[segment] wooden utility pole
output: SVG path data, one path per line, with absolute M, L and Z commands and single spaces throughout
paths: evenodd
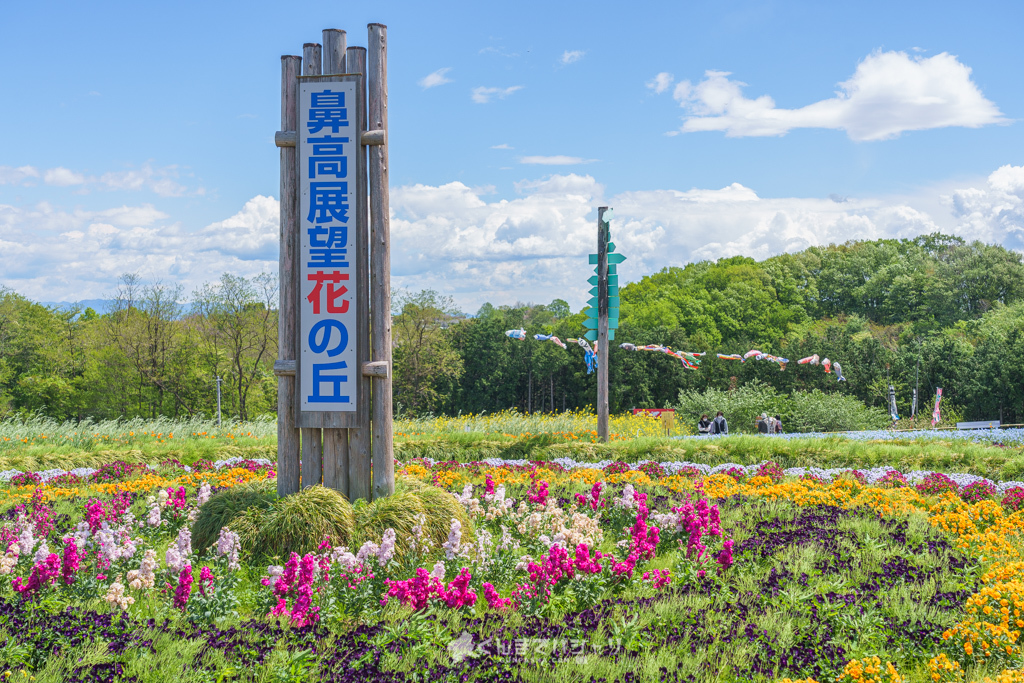
M 609 327 L 608 252 L 609 226 L 603 217 L 608 207 L 598 207 L 598 262 L 597 266 L 598 284 L 598 301 L 597 370 L 597 396 L 598 436 L 602 442 L 607 442 L 609 437 L 608 362 Z

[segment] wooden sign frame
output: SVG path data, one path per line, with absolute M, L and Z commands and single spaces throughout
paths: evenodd
M 387 28 L 382 24 L 368 24 L 368 48 L 346 46 L 346 32 L 336 29 L 323 30 L 323 43 L 306 43 L 301 56 L 282 56 L 282 123 L 274 141 L 280 149 L 281 173 L 280 200 L 280 293 L 278 355 L 273 369 L 278 378 L 278 495 L 285 496 L 310 486 L 324 484 L 352 500 L 378 498 L 394 493 L 390 271 L 390 239 L 387 102 Z M 299 280 L 300 178 L 298 166 L 299 82 L 356 82 L 357 168 L 353 206 L 356 219 L 357 334 L 356 410 L 340 412 L 303 411 L 297 388 L 301 370 L 301 353 L 298 336 L 301 288 Z

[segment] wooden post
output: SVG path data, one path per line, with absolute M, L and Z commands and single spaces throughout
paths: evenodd
M 608 364 L 609 325 L 608 284 L 608 225 L 603 218 L 607 207 L 598 207 L 598 343 L 597 394 L 598 436 L 602 442 L 607 442 L 609 437 Z
M 299 223 L 297 151 L 296 147 L 280 147 L 280 223 L 278 353 L 280 360 L 294 362 L 296 350 L 297 296 L 295 281 L 298 227 Z M 300 479 L 299 462 L 300 436 L 295 426 L 294 406 L 296 379 L 293 375 L 278 375 L 278 430 L 277 487 L 279 497 L 298 492 Z M 283 131 L 295 131 L 297 126 L 298 80 L 302 59 L 297 56 L 282 56 L 281 103 L 281 127 Z
M 302 460 L 301 471 L 303 488 L 316 485 L 322 483 L 323 467 L 323 441 L 322 430 L 318 428 L 301 428 L 301 442 Z M 316 43 L 306 43 L 303 47 L 303 76 L 316 76 L 322 74 L 321 61 L 321 45 Z M 296 292 L 296 299 L 302 294 Z
M 324 428 L 323 433 L 323 485 L 349 497 L 349 430 L 338 428 Z M 322 32 L 323 38 L 322 62 L 324 75 L 346 74 L 346 32 L 338 29 L 327 29 Z
M 384 24 L 370 23 L 368 29 L 367 81 L 368 105 L 368 130 L 384 130 L 384 143 L 369 148 L 370 226 L 371 262 L 371 304 L 372 352 L 374 361 L 392 361 L 392 332 L 391 328 L 389 202 L 387 68 L 387 30 Z M 391 373 L 386 377 L 374 377 L 372 400 L 372 444 L 373 498 L 380 498 L 394 493 L 394 461 L 393 450 Z
M 371 380 L 361 373 L 357 373 L 359 410 L 364 417 L 360 429 L 349 429 L 348 491 L 349 499 L 353 501 L 360 499 L 369 500 L 371 496 L 371 430 L 369 425 Z M 357 178 L 354 204 L 355 208 L 356 224 L 366 246 L 357 256 L 357 270 L 359 274 L 357 308 L 359 320 L 365 322 L 358 331 L 363 355 L 361 361 L 368 360 L 370 352 L 370 331 L 365 321 L 369 320 L 369 292 L 370 286 L 369 263 L 368 202 L 366 163 L 361 165 L 364 170 Z M 349 47 L 346 52 L 346 68 L 349 73 L 363 74 L 357 87 L 357 94 L 360 99 L 357 105 L 362 113 L 361 120 L 366 122 L 366 49 L 361 47 Z M 358 153 L 365 156 L 367 147 L 360 145 Z

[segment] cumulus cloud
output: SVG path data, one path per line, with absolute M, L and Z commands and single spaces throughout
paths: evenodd
M 657 94 L 665 92 L 670 86 L 674 80 L 674 76 L 670 73 L 666 72 L 660 72 L 651 80 L 646 83 L 646 87 L 652 90 Z
M 146 279 L 179 282 L 189 291 L 224 272 L 250 275 L 277 268 L 278 204 L 274 198 L 258 196 L 248 201 L 236 215 L 193 232 L 176 223 L 167 223 L 168 215 L 151 205 L 121 206 L 98 211 L 62 210 L 45 203 L 26 208 L 0 204 L 0 284 L 39 301 L 69 301 L 105 297 L 113 291 L 118 277 L 125 272 L 138 272 Z
M 859 198 L 842 196 L 766 198 L 740 183 L 709 189 L 630 191 L 611 196 L 591 175 L 568 173 L 515 183 L 512 198 L 493 198 L 495 187 L 471 187 L 460 182 L 432 185 L 417 184 L 392 188 L 392 277 L 395 287 L 430 288 L 452 294 L 463 308 L 471 311 L 487 300 L 496 304 L 564 298 L 577 308 L 586 301 L 587 256 L 595 247 L 595 206 L 614 206 L 613 239 L 628 260 L 618 268 L 623 284 L 669 266 L 682 266 L 691 261 L 741 255 L 757 258 L 855 239 L 904 238 L 940 231 L 1024 250 L 1024 166 L 1006 165 L 975 183 L 951 189 L 926 189 L 912 196 Z M 150 204 L 116 206 L 102 211 L 63 210 L 44 203 L 28 208 L 0 205 L 0 283 L 41 301 L 74 300 L 107 296 L 121 273 L 139 271 L 145 278 L 181 282 L 188 291 L 226 271 L 246 275 L 277 269 L 278 203 L 273 197 L 255 196 L 229 218 L 190 230 Z
M 473 102 L 481 104 L 489 103 L 493 98 L 503 99 L 517 91 L 521 90 L 525 86 L 512 86 L 504 88 L 496 87 L 487 87 L 481 86 L 472 89 L 471 94 L 471 98 Z
M 49 185 L 62 186 L 80 185 L 85 183 L 86 179 L 84 175 L 62 167 L 46 170 L 43 176 L 44 182 Z
M 731 137 L 754 136 L 778 136 L 798 128 L 820 128 L 844 130 L 851 139 L 861 141 L 888 139 L 908 131 L 956 126 L 973 128 L 1007 122 L 997 106 L 986 98 L 971 78 L 971 69 L 952 55 L 944 53 L 929 57 L 891 51 L 873 53 L 863 60 L 849 79 L 840 83 L 836 96 L 794 109 L 779 108 L 768 94 L 751 99 L 742 94 L 745 83 L 730 78 L 731 72 L 708 70 L 700 83 L 678 82 L 672 95 L 686 111 L 681 132 L 722 131 Z M 671 82 L 670 74 L 660 74 L 647 86 L 658 92 L 665 92 Z
M 563 65 L 571 64 L 582 59 L 586 53 L 581 50 L 565 50 L 560 59 L 560 63 Z
M 60 166 L 44 170 L 31 166 L 12 167 L 8 166 L 0 166 L 0 185 L 30 185 L 40 179 L 47 185 L 58 187 L 81 186 L 86 189 L 95 188 L 116 191 L 150 191 L 162 197 L 174 197 L 192 194 L 199 195 L 206 194 L 202 187 L 191 189 L 178 181 L 182 174 L 177 166 L 156 167 L 148 163 L 136 169 L 108 172 L 98 176 L 90 175 Z
M 22 185 L 40 177 L 40 172 L 35 167 L 29 166 L 12 167 L 10 166 L 0 166 L 0 185 Z
M 450 67 L 446 67 L 434 71 L 418 81 L 418 83 L 422 88 L 427 89 L 452 82 L 452 79 L 446 77 L 446 75 L 451 69 Z
M 586 159 L 574 156 L 558 155 L 544 156 L 542 155 L 523 156 L 519 160 L 522 164 L 545 165 L 573 165 L 589 163 L 596 161 L 595 159 Z
M 910 197 L 879 197 L 763 198 L 753 189 L 737 183 L 716 189 L 634 191 L 608 196 L 593 176 L 569 174 L 516 184 L 517 198 L 487 202 L 481 193 L 459 182 L 438 186 L 417 185 L 395 188 L 392 193 L 393 278 L 397 286 L 428 287 L 453 294 L 466 310 L 473 310 L 483 302 L 546 301 L 559 296 L 579 307 L 586 300 L 587 254 L 594 250 L 594 207 L 604 203 L 616 209 L 612 232 L 618 250 L 629 258 L 618 270 L 624 283 L 669 266 L 681 266 L 696 260 L 745 255 L 760 259 L 785 252 L 857 239 L 904 238 L 940 231 L 1024 250 L 1024 167 L 1005 166 L 992 173 L 984 183 L 950 192 L 929 189 Z

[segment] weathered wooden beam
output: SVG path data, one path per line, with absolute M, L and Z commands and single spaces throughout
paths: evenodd
M 386 378 L 390 377 L 390 362 L 386 361 L 373 361 L 362 364 L 362 375 L 365 377 Z
M 332 488 L 348 498 L 349 494 L 349 430 L 340 428 L 324 428 L 323 433 L 323 482 L 326 487 Z M 324 75 L 345 74 L 347 41 L 345 30 L 326 29 L 322 32 L 323 40 L 322 62 Z
M 372 360 L 390 362 L 392 357 L 392 333 L 390 283 L 390 237 L 388 149 L 385 132 L 385 143 L 368 147 L 368 173 L 370 193 L 370 214 L 371 296 Z M 378 499 L 395 493 L 392 419 L 393 415 L 391 377 L 375 377 L 373 381 L 372 410 L 372 472 L 373 498 Z M 372 23 L 368 25 L 367 80 L 367 130 L 388 130 L 387 48 L 387 28 L 384 24 Z
M 275 146 L 282 148 L 289 147 L 293 148 L 297 146 L 297 132 L 294 130 L 290 130 L 286 131 L 277 131 L 275 134 Z
M 323 437 L 321 428 L 301 428 L 302 450 L 302 487 L 305 488 L 322 483 L 323 465 Z M 321 45 L 316 43 L 306 43 L 303 47 L 303 76 L 320 76 L 322 71 L 321 52 Z M 301 287 L 296 296 L 301 298 Z M 297 301 L 297 310 L 302 311 Z M 298 404 L 294 409 L 298 412 Z
M 386 130 L 367 130 L 362 133 L 360 139 L 361 144 L 368 146 L 382 145 L 386 144 Z
M 297 150 L 293 147 L 281 147 L 280 152 L 280 217 L 278 355 L 282 362 L 291 362 L 293 366 L 292 376 L 278 375 L 278 388 L 277 432 L 278 436 L 277 481 L 278 495 L 283 496 L 298 492 L 300 479 L 299 465 L 300 449 L 300 435 L 295 425 L 294 401 L 295 397 L 294 357 L 296 346 L 296 320 L 297 292 L 295 284 L 298 227 L 299 223 Z M 298 103 L 298 80 L 302 59 L 297 56 L 282 56 L 281 103 L 281 128 L 293 132 L 297 127 Z
M 283 360 L 278 359 L 274 364 L 273 369 L 274 374 L 279 377 L 294 377 L 296 373 L 296 363 L 295 359 Z
M 360 363 L 367 362 L 370 354 L 369 301 L 370 278 L 369 273 L 369 247 L 366 162 L 366 148 L 361 146 L 355 152 L 361 155 L 364 163 L 358 165 L 362 170 L 355 180 L 355 195 L 353 203 L 356 228 L 359 234 L 361 248 L 356 256 L 358 284 L 357 293 L 358 334 L 360 345 Z M 371 496 L 371 443 L 370 408 L 371 380 L 360 374 L 355 378 L 358 384 L 357 412 L 361 417 L 360 428 L 349 430 L 348 473 L 349 500 L 369 500 Z M 362 74 L 357 86 L 357 107 L 363 131 L 366 125 L 366 49 L 361 47 L 349 47 L 346 52 L 346 71 L 355 74 Z
M 323 41 L 323 52 L 322 57 L 323 75 L 336 75 L 345 73 L 347 41 L 346 31 L 337 29 L 326 29 L 322 31 Z

